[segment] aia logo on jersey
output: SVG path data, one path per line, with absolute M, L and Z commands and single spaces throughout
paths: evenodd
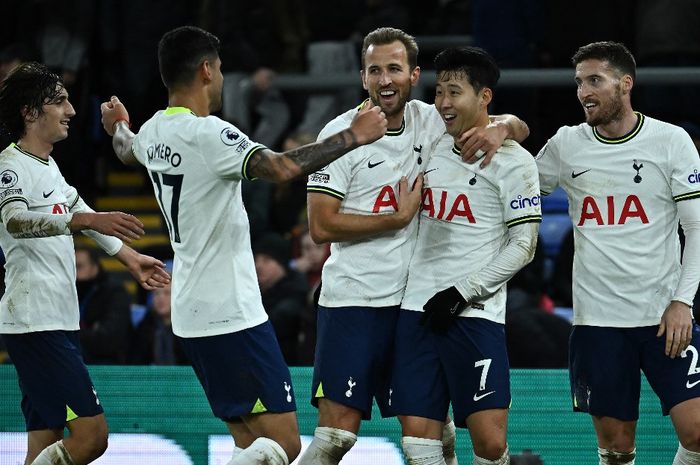
M 463 193 L 459 193 L 454 199 L 448 199 L 448 192 L 443 190 L 437 190 L 427 187 L 422 194 L 422 210 L 430 217 L 448 221 L 452 221 L 455 217 L 463 217 L 470 223 L 476 223 L 467 195 Z
M 540 205 L 540 201 L 541 199 L 540 195 L 536 195 L 531 197 L 523 197 L 522 195 L 518 195 L 515 199 L 511 200 L 510 205 L 511 209 L 516 210 Z
M 649 220 L 640 199 L 635 195 L 629 195 L 621 202 L 620 197 L 607 196 L 604 202 L 598 203 L 594 197 L 586 196 L 583 200 L 582 205 L 581 216 L 577 226 L 582 226 L 588 221 L 594 221 L 598 226 L 611 225 L 622 225 L 632 219 L 637 218 L 644 224 L 648 224 Z M 617 212 L 618 208 L 620 212 L 618 217 Z M 622 204 L 620 209 L 620 202 Z
M 53 204 L 52 214 L 65 214 L 69 213 L 68 205 L 64 204 Z

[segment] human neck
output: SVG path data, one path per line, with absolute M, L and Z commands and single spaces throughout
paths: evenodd
M 170 93 L 168 103 L 169 107 L 183 107 L 187 108 L 193 112 L 198 116 L 204 117 L 210 115 L 209 104 L 209 99 L 206 94 L 206 91 L 202 88 L 201 90 L 188 88 L 187 89 L 177 90 Z
M 17 141 L 16 145 L 23 150 L 47 161 L 53 149 L 53 144 L 41 139 L 31 132 L 27 132 L 22 138 Z
M 638 120 L 637 114 L 629 106 L 624 112 L 622 117 L 604 125 L 600 125 L 596 126 L 596 131 L 602 136 L 610 139 L 614 139 L 622 137 L 631 132 L 637 124 Z

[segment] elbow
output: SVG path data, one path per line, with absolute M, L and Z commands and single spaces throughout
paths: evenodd
M 311 223 L 309 229 L 309 234 L 311 238 L 314 243 L 319 245 L 331 242 L 331 237 L 327 230 L 315 224 Z

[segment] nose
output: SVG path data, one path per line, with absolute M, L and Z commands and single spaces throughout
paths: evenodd
M 379 84 L 380 86 L 384 86 L 388 85 L 392 82 L 391 79 L 390 75 L 386 71 L 382 71 L 380 75 L 379 80 Z
M 74 108 L 72 104 L 69 102 L 67 102 L 67 106 L 66 115 L 68 118 L 74 117 L 76 113 Z

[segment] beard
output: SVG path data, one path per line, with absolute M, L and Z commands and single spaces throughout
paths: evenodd
M 622 118 L 623 109 L 622 96 L 620 89 L 616 89 L 614 97 L 604 105 L 600 105 L 599 110 L 595 117 L 589 117 L 586 113 L 586 121 L 589 126 L 594 127 L 602 125 L 606 125 L 614 121 L 619 120 Z
M 410 98 L 411 94 L 411 89 L 410 85 L 404 93 L 402 90 L 398 90 L 398 99 L 397 104 L 391 107 L 387 107 L 386 105 L 382 104 L 379 94 L 381 90 L 377 90 L 371 97 L 372 102 L 375 106 L 379 106 L 388 118 L 402 112 L 407 102 Z

